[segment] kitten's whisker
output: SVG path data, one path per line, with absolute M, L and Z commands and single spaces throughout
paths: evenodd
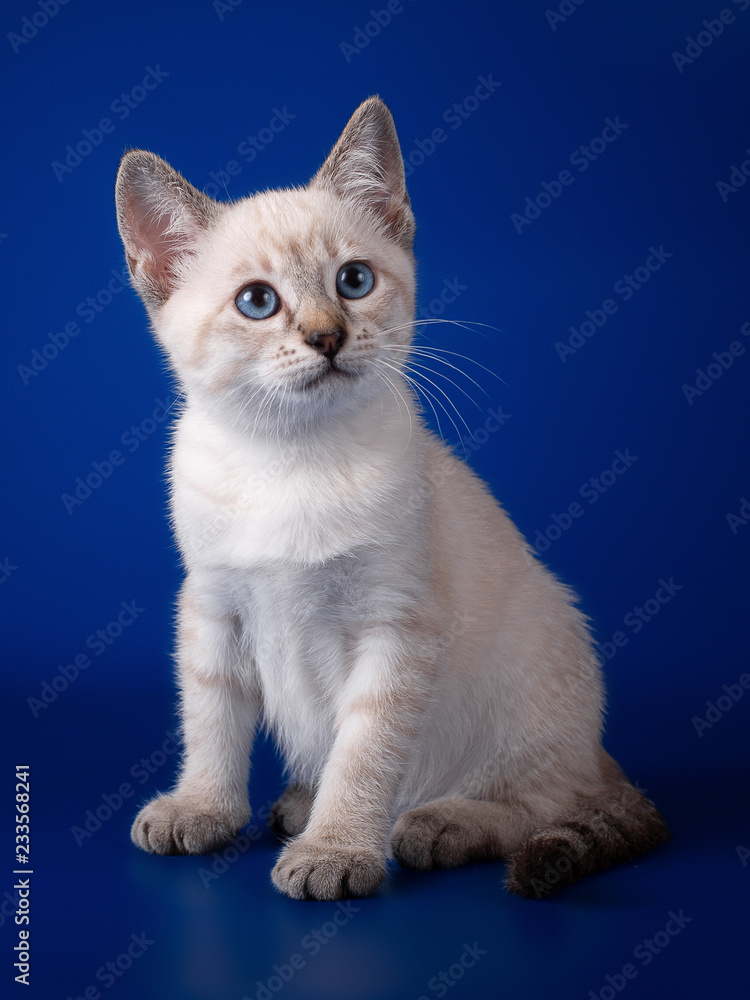
M 259 428 L 259 421 L 267 406 L 270 407 L 274 392 L 274 388 L 272 385 L 262 386 L 264 391 L 264 395 L 258 408 L 250 437 L 255 438 L 256 432 Z
M 416 390 L 419 396 L 419 387 L 413 379 L 405 372 L 400 368 L 390 363 L 382 358 L 377 359 L 379 364 L 387 367 L 396 372 L 399 377 L 405 381 Z M 434 416 L 441 439 L 445 442 L 445 439 L 439 417 L 433 405 L 429 392 L 425 392 L 421 394 L 427 402 Z
M 419 344 L 403 345 L 388 344 L 383 346 L 395 350 L 400 350 L 407 352 L 420 353 L 428 357 L 432 356 L 427 352 L 438 352 L 451 355 L 462 359 L 481 368 L 507 386 L 507 383 L 495 372 L 468 356 L 458 352 L 437 347 L 432 345 L 428 347 Z M 435 357 L 433 359 L 437 361 L 443 361 L 443 359 Z M 468 378 L 470 377 L 460 369 L 458 370 Z
M 244 398 L 234 421 L 235 426 L 240 427 L 244 424 L 246 415 L 250 409 L 253 402 L 259 395 L 268 391 L 266 386 L 262 384 L 256 387 L 252 380 L 248 379 L 244 385 L 240 387 L 241 389 L 250 388 L 255 388 L 249 397 Z M 254 428 L 250 436 L 254 437 Z M 256 422 L 258 415 L 256 412 Z
M 448 401 L 453 408 L 456 414 L 463 424 L 467 431 L 471 440 L 474 439 L 473 434 L 465 420 L 453 401 L 444 389 L 422 374 L 414 372 L 415 379 L 419 377 L 426 380 L 434 389 L 442 394 Z M 461 435 L 456 425 L 451 416 L 451 421 L 456 429 L 459 439 L 461 439 Z M 404 366 L 410 371 L 414 371 L 408 364 Z M 446 411 L 450 417 L 447 409 L 443 407 Z M 481 412 L 481 407 L 477 407 L 479 408 Z
M 468 459 L 468 452 L 458 427 L 450 412 L 439 398 L 405 371 L 400 371 L 403 378 L 423 397 L 427 400 L 433 412 L 441 439 L 447 444 L 438 415 L 433 404 L 433 400 L 444 412 L 452 424 L 456 432 L 457 438 L 463 445 L 465 455 Z M 450 403 L 452 402 L 445 392 L 433 383 L 431 383 L 436 389 L 444 394 Z M 464 423 L 469 434 L 473 438 L 472 434 L 460 413 L 456 410 L 459 417 Z M 391 366 L 387 361 L 381 359 L 381 363 Z
M 276 429 L 277 447 L 280 453 L 283 453 L 282 426 L 282 422 L 285 411 L 287 397 L 290 393 L 290 387 L 286 383 L 283 387 L 282 397 L 277 409 Z
M 445 412 L 452 424 L 456 432 L 457 439 L 462 445 L 464 452 L 464 457 L 468 459 L 468 452 L 460 431 L 450 413 L 439 398 L 432 393 L 424 386 L 414 383 L 419 393 L 429 400 L 434 399 L 437 404 Z M 438 425 L 441 438 L 444 444 L 452 450 L 439 424 Z
M 494 325 L 472 320 L 462 320 L 434 317 L 428 317 L 421 319 L 416 319 L 414 322 L 416 326 L 442 324 L 449 324 L 458 325 L 472 332 L 482 332 L 472 330 L 472 327 L 481 327 L 486 329 L 490 329 L 498 333 L 504 332 Z
M 414 321 L 414 328 L 418 330 L 423 326 L 439 324 L 449 324 L 454 325 L 468 332 L 488 338 L 489 334 L 485 332 L 485 329 L 493 331 L 497 333 L 504 333 L 501 329 L 489 324 L 467 320 L 460 320 L 433 318 Z M 484 329 L 474 329 L 474 327 L 481 327 Z
M 448 376 L 441 372 L 436 372 L 426 366 L 422 365 L 410 358 L 408 364 L 413 367 L 429 372 L 439 377 L 443 377 L 467 398 L 475 406 L 483 413 L 482 407 L 456 382 Z M 466 377 L 491 399 L 488 393 L 477 383 L 457 367 L 447 362 L 443 362 Z M 439 361 L 443 359 L 431 359 Z
M 280 410 L 277 400 L 281 394 L 281 386 L 275 385 L 271 387 L 269 395 L 267 410 L 264 414 L 264 418 L 267 429 L 267 434 L 269 437 L 272 430 L 272 421 L 274 409 L 276 410 L 277 422 Z
M 387 375 L 379 370 L 376 364 L 373 369 L 376 374 L 383 380 L 390 390 L 396 401 L 399 409 L 399 415 L 401 416 L 403 402 L 409 421 L 409 437 L 402 453 L 406 452 L 411 441 L 413 428 L 412 421 L 411 412 L 408 404 L 391 380 Z M 376 361 L 379 359 L 372 359 Z
M 377 375 L 386 383 L 395 399 L 399 408 L 399 412 L 401 412 L 402 404 L 404 402 L 403 398 L 395 389 L 392 380 L 378 369 L 376 364 L 373 370 L 374 370 Z M 371 359 L 376 361 L 379 359 Z M 408 406 L 407 411 L 408 413 Z
M 458 320 L 439 318 L 429 318 L 420 320 L 418 319 L 411 320 L 397 326 L 381 331 L 385 334 L 407 330 L 418 331 L 420 327 L 425 326 L 440 324 L 454 325 L 471 333 L 475 333 L 487 337 L 488 335 L 482 330 L 473 329 L 473 327 L 481 327 L 489 329 L 499 333 L 503 332 L 502 330 L 489 324 L 467 320 Z
M 173 389 L 175 397 L 172 402 L 165 411 L 164 416 L 171 411 L 173 407 L 179 402 L 186 400 L 186 394 L 184 389 L 178 388 L 174 390 Z
M 503 332 L 501 329 L 483 322 L 468 320 L 462 320 L 434 317 L 428 317 L 421 319 L 416 318 L 407 321 L 403 324 L 382 332 L 389 332 L 396 330 L 404 329 L 408 327 L 412 328 L 427 325 L 445 324 L 454 325 L 462 325 L 470 332 L 480 332 L 471 330 L 472 327 L 481 327 L 491 329 L 499 333 Z

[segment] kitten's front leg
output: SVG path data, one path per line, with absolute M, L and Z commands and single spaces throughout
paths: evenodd
M 337 736 L 318 788 L 310 820 L 304 832 L 284 848 L 271 874 L 277 888 L 293 898 L 328 900 L 369 895 L 385 875 L 385 850 L 395 799 L 419 732 L 435 663 L 421 643 L 393 629 L 372 630 L 360 645 L 359 656 L 340 703 Z
M 181 592 L 178 625 L 178 657 L 182 726 L 185 751 L 178 783 L 172 792 L 157 796 L 140 811 L 132 827 L 131 836 L 135 844 L 149 852 L 164 854 L 208 854 L 229 842 L 250 818 L 247 786 L 250 750 L 259 712 L 259 701 L 246 678 L 250 671 L 240 663 L 239 623 L 212 606 L 189 579 Z

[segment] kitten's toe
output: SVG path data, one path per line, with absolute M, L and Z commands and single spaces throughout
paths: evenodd
M 460 800 L 442 800 L 407 811 L 400 816 L 393 830 L 391 845 L 394 856 L 402 867 L 415 870 L 445 869 L 469 863 L 501 857 L 502 852 L 496 836 L 477 820 L 472 811 L 473 802 Z
M 232 816 L 207 811 L 174 795 L 161 795 L 146 805 L 137 816 L 131 829 L 131 838 L 137 846 L 148 852 L 167 855 L 211 853 L 230 842 L 249 818 L 249 812 Z
M 287 838 L 295 836 L 303 832 L 309 819 L 313 800 L 313 792 L 306 786 L 295 784 L 289 786 L 273 806 L 270 813 L 268 822 L 271 829 L 276 835 L 282 838 Z
M 385 873 L 385 860 L 370 849 L 344 846 L 334 846 L 307 841 L 302 837 L 287 846 L 282 852 L 271 874 L 272 880 L 277 889 L 295 899 L 333 900 L 370 895 L 382 880 Z

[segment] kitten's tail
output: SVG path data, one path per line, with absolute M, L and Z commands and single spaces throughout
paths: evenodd
M 670 832 L 665 821 L 653 803 L 631 784 L 620 771 L 618 782 L 609 790 L 596 796 L 580 797 L 577 810 L 553 825 L 538 830 L 508 858 L 506 886 L 510 891 L 528 898 L 541 898 L 552 894 L 583 877 L 606 869 L 614 864 L 631 861 L 670 839 Z

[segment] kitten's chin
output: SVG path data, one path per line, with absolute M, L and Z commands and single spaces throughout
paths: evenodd
M 284 380 L 293 392 L 282 394 L 282 408 L 289 426 L 297 424 L 308 427 L 311 419 L 342 419 L 348 414 L 361 412 L 367 409 L 375 398 L 383 393 L 383 380 L 372 377 L 372 371 L 365 366 L 335 364 L 311 371 L 295 373 L 295 377 Z
M 199 404 L 214 412 L 222 422 L 251 435 L 272 435 L 277 441 L 280 435 L 306 433 L 319 421 L 338 420 L 366 411 L 387 387 L 382 379 L 374 377 L 373 370 L 362 363 L 344 366 L 338 364 L 311 366 L 305 371 L 286 372 L 283 378 L 236 379 L 233 384 L 217 393 L 214 387 L 196 387 L 195 397 Z

